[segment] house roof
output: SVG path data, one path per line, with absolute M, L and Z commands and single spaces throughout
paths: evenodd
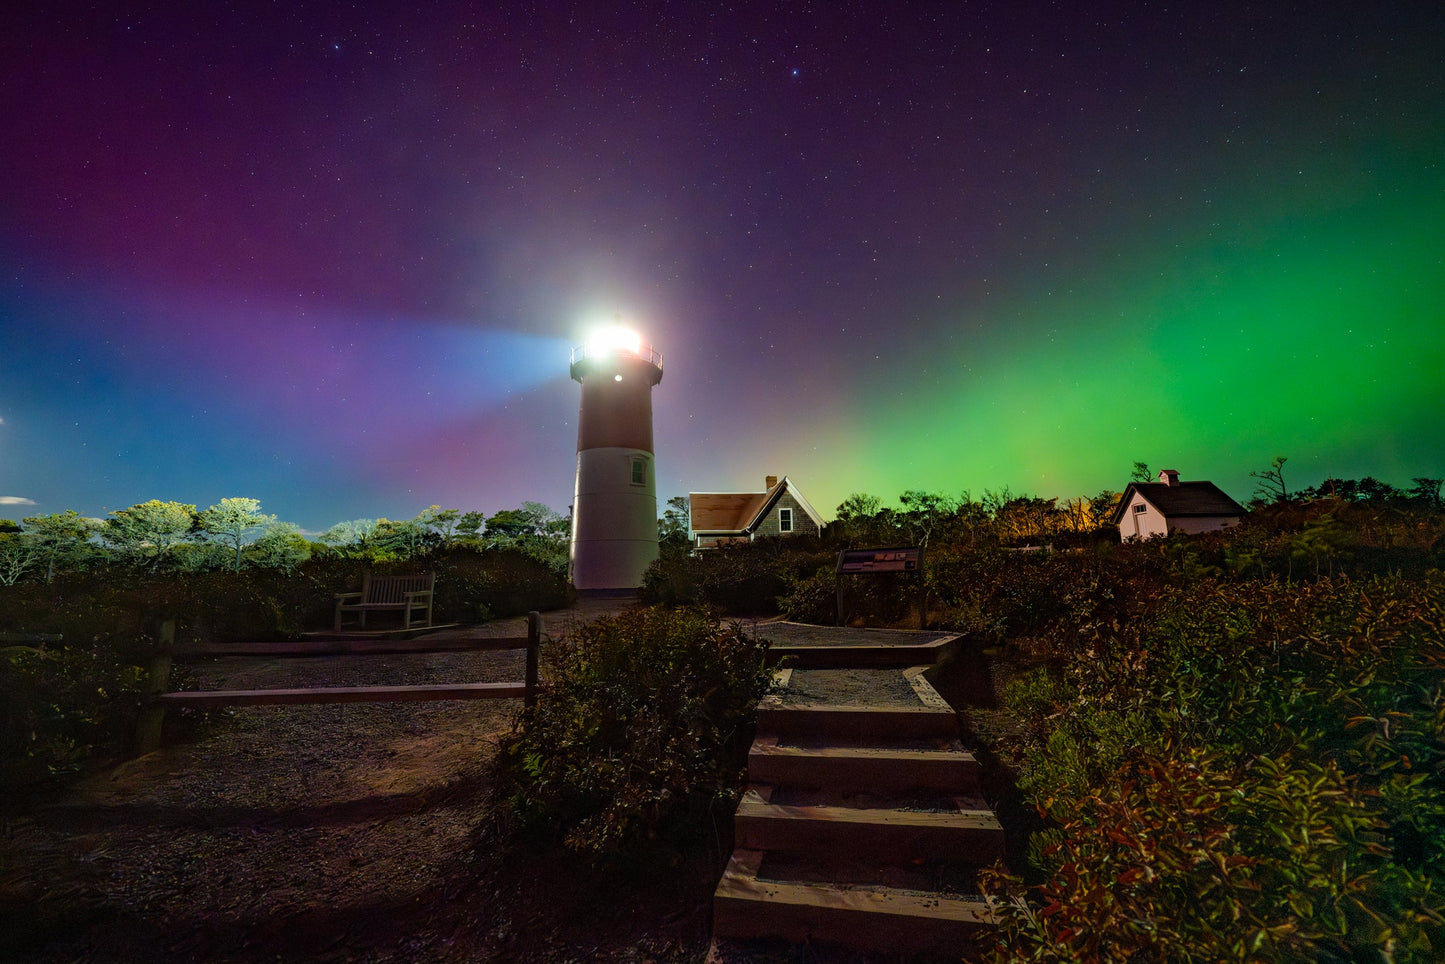
M 750 522 L 757 517 L 758 511 L 766 500 L 769 493 L 689 493 L 690 524 L 693 531 L 722 532 L 740 532 L 745 530 Z
M 1245 514 L 1245 509 L 1213 483 L 1206 481 L 1182 481 L 1172 485 L 1163 482 L 1131 483 L 1125 490 L 1113 514 L 1112 524 L 1118 524 L 1132 500 L 1132 494 L 1136 493 L 1167 518 L 1241 516 Z
M 766 492 L 750 493 L 689 493 L 690 526 L 694 533 L 717 534 L 744 534 L 757 526 L 786 491 L 820 528 L 824 525 L 823 520 L 786 476 Z

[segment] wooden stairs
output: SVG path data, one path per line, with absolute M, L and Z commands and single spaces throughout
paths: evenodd
M 978 795 L 977 762 L 959 743 L 955 712 L 923 678 L 924 666 L 907 669 L 855 669 L 848 674 L 901 674 L 908 685 L 877 702 L 792 699 L 788 691 L 815 670 L 783 670 L 778 684 L 759 706 L 758 733 L 749 756 L 749 784 L 735 814 L 735 851 L 715 892 L 712 961 L 749 961 L 748 943 L 783 942 L 897 955 L 967 957 L 994 924 L 990 904 L 976 892 L 974 873 L 1004 856 L 1004 835 L 997 818 Z M 870 682 L 856 675 L 847 683 Z

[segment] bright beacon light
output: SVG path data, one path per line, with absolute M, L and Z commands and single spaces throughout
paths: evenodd
M 637 332 L 618 326 L 610 326 L 593 333 L 586 342 L 586 354 L 591 357 L 622 353 L 636 355 L 640 353 L 641 345 L 641 337 Z

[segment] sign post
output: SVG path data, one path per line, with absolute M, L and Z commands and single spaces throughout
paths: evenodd
M 888 548 L 846 549 L 839 552 L 836 569 L 837 581 L 836 622 L 840 626 L 845 623 L 843 576 L 875 575 L 890 573 L 916 573 L 918 577 L 919 593 L 919 630 L 926 627 L 927 594 L 926 581 L 923 577 L 923 551 L 921 547 L 886 547 Z

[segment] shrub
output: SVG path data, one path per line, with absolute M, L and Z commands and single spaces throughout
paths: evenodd
M 1377 947 L 1387 960 L 1431 960 L 1431 931 L 1437 940 L 1440 900 L 1422 878 L 1391 864 L 1384 838 L 1385 821 L 1368 793 L 1332 766 L 1287 756 L 1277 761 L 1263 758 L 1242 769 L 1208 753 L 1134 753 L 1109 782 L 1076 801 L 1048 851 L 1058 868 L 1049 882 L 1038 888 L 1034 904 L 1004 904 L 1005 934 L 995 960 L 1071 962 L 1361 960 L 1356 952 Z
M 823 567 L 807 578 L 794 577 L 790 580 L 787 593 L 779 599 L 779 606 L 785 616 L 791 621 L 833 626 L 837 618 L 837 574 L 833 568 Z
M 831 568 L 836 555 L 814 537 L 764 538 L 755 542 L 698 551 L 694 553 L 665 553 L 648 568 L 639 594 L 643 602 L 662 605 L 711 607 L 735 616 L 778 613 L 798 581 L 809 579 L 823 567 Z
M 485 613 L 505 616 L 564 608 L 570 601 L 568 585 L 564 576 L 559 575 L 547 564 L 517 549 L 497 549 L 479 550 L 469 546 L 455 546 L 448 550 L 439 552 L 429 562 L 437 573 L 435 617 L 438 621 L 475 622 Z
M 122 647 L 109 643 L 83 647 L 55 645 L 29 646 L 19 645 L 0 648 L 0 775 L 0 784 L 19 785 L 75 771 L 96 752 L 124 752 L 134 735 L 146 672 L 140 667 L 145 642 Z
M 1061 666 L 1054 676 L 1026 678 L 1008 690 L 1011 707 L 1036 723 L 1012 755 L 1023 771 L 1019 783 L 1049 824 L 1033 850 L 1040 883 L 1030 903 L 1012 905 L 995 960 L 1435 960 L 1445 938 L 1445 901 L 1439 892 L 1445 868 L 1445 579 L 1438 571 L 1418 580 L 1324 578 L 1297 586 L 1270 581 L 1177 583 L 1187 577 L 1181 568 L 1149 598 L 1136 598 L 1134 618 L 1080 620 L 1076 648 L 1055 647 Z
M 586 853 L 616 852 L 655 838 L 685 835 L 698 814 L 721 800 L 730 802 L 744 781 L 746 749 L 755 706 L 771 677 L 763 665 L 766 644 L 698 609 L 647 608 L 593 621 L 553 646 L 544 689 L 534 706 L 523 711 L 520 730 L 505 754 L 514 788 L 514 811 L 524 828 L 561 835 L 567 848 Z

